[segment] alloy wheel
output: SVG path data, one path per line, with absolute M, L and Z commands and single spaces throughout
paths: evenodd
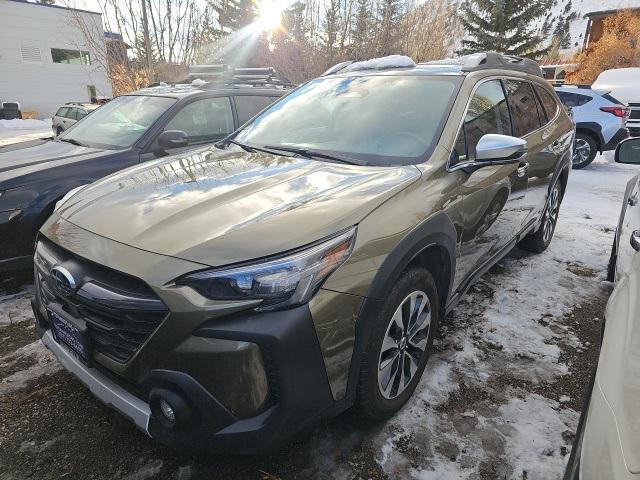
M 582 138 L 575 139 L 574 149 L 574 153 L 572 158 L 572 162 L 574 165 L 578 164 L 582 164 L 588 160 L 591 154 L 591 146 L 587 141 Z
M 394 399 L 405 390 L 415 376 L 423 356 L 427 347 L 431 322 L 431 306 L 427 294 L 422 291 L 413 291 L 399 305 L 392 316 L 384 337 L 378 364 L 378 385 L 380 392 L 385 399 Z
M 553 233 L 558 218 L 560 194 L 558 186 L 555 186 L 551 192 L 547 209 L 545 216 L 543 228 L 543 241 L 545 244 L 549 242 Z

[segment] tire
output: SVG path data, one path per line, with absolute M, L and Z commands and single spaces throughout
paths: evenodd
M 537 230 L 529 234 L 521 240 L 518 246 L 527 251 L 534 253 L 540 253 L 547 249 L 553 237 L 557 223 L 562 197 L 562 185 L 558 180 L 552 188 L 549 197 L 541 223 Z
M 587 167 L 594 159 L 597 153 L 598 149 L 597 145 L 594 139 L 591 135 L 584 133 L 577 133 L 574 142 L 574 151 L 572 159 L 572 165 L 574 169 L 581 169 Z
M 57 127 L 56 130 L 56 134 L 57 136 L 61 134 L 64 130 L 60 127 Z
M 426 269 L 416 268 L 404 272 L 393 287 L 374 321 L 361 365 L 357 390 L 356 409 L 364 417 L 373 421 L 381 421 L 396 413 L 412 395 L 422 375 L 429 357 L 440 314 L 439 298 L 434 280 L 430 272 Z M 413 315 L 407 315 L 413 305 L 418 319 L 413 320 Z

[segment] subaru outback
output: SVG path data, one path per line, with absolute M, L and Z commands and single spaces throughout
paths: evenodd
M 171 156 L 121 171 L 66 196 L 40 231 L 34 260 L 36 283 L 33 305 L 42 342 L 102 401 L 116 409 L 157 441 L 191 451 L 257 452 L 273 449 L 305 426 L 354 407 L 365 417 L 378 422 L 399 410 L 412 395 L 426 367 L 438 323 L 476 279 L 515 246 L 541 253 L 552 239 L 571 164 L 574 125 L 534 61 L 488 53 L 428 64 L 414 64 L 407 56 L 340 64 L 289 93 L 225 140 L 181 155 Z

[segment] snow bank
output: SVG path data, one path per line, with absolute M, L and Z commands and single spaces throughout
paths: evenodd
M 9 130 L 30 130 L 43 129 L 50 128 L 52 123 L 50 119 L 41 120 L 33 119 L 14 119 L 12 120 L 0 120 L 0 127 Z
M 416 64 L 410 57 L 401 55 L 390 55 L 390 56 L 375 58 L 365 61 L 355 62 L 347 66 L 340 72 L 356 71 L 363 70 L 378 69 L 395 68 L 414 67 Z

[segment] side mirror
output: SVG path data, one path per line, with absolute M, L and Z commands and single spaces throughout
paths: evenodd
M 158 137 L 157 141 L 159 146 L 163 148 L 169 149 L 174 148 L 184 147 L 188 145 L 188 139 L 187 135 L 184 131 L 174 130 L 168 130 L 162 132 Z
M 495 164 L 512 163 L 519 161 L 526 155 L 528 149 L 526 140 L 520 138 L 498 134 L 484 134 L 477 143 L 475 161 L 479 163 Z
M 619 143 L 616 149 L 615 156 L 615 160 L 617 163 L 628 164 L 640 164 L 640 137 L 635 137 L 626 139 Z

